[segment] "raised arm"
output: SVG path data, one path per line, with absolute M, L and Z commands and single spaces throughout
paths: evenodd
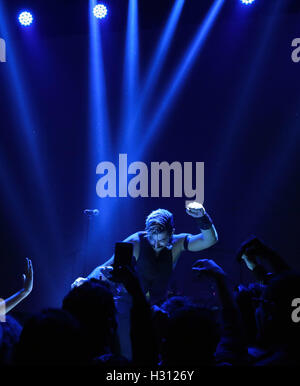
M 215 228 L 210 217 L 206 212 L 204 208 L 201 204 L 195 203 L 194 206 L 192 202 L 187 208 L 186 211 L 188 215 L 194 218 L 199 230 L 201 232 L 195 235 L 189 234 L 185 234 L 185 238 L 183 248 L 189 251 L 196 252 L 210 247 L 215 244 L 218 240 L 218 236 Z
M 10 311 L 17 305 L 25 298 L 29 295 L 32 290 L 33 286 L 33 270 L 32 263 L 30 259 L 26 258 L 26 267 L 25 274 L 23 274 L 23 280 L 24 284 L 22 289 L 3 301 L 6 303 L 2 305 L 1 309 L 4 308 L 4 313 L 8 313 Z

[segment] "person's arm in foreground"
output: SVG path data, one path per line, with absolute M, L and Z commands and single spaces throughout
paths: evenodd
M 33 271 L 32 262 L 30 259 L 26 258 L 26 265 L 25 274 L 23 274 L 23 280 L 24 284 L 22 289 L 14 294 L 8 298 L 4 300 L 4 303 L 1 308 L 4 308 L 4 313 L 8 313 L 10 311 L 29 295 L 32 290 L 33 286 Z
M 197 261 L 193 266 L 192 270 L 195 272 L 200 279 L 203 274 L 208 275 L 213 278 L 216 284 L 221 305 L 222 327 L 222 336 L 216 351 L 216 357 L 219 362 L 223 362 L 236 363 L 244 360 L 247 355 L 247 350 L 244 341 L 244 334 L 240 316 L 233 294 L 229 286 L 227 276 L 223 269 L 212 260 L 203 259 Z
M 73 288 L 82 284 L 88 280 L 92 278 L 103 280 L 107 279 L 109 275 L 110 274 L 106 275 L 106 272 L 110 272 L 104 268 L 113 266 L 114 258 L 114 253 L 111 258 L 104 263 L 99 266 L 96 267 L 86 278 L 82 277 L 78 277 L 73 283 L 71 286 Z M 131 235 L 124 240 L 122 241 L 125 242 L 132 242 L 134 245 L 134 255 L 137 259 L 138 251 L 138 236 L 136 232 L 135 234 Z
M 131 329 L 132 355 L 133 363 L 136 365 L 157 365 L 158 361 L 158 349 L 156 346 L 155 332 L 152 320 L 152 311 L 150 305 L 146 299 L 136 272 L 133 267 L 126 266 L 122 266 L 113 270 L 112 280 L 122 283 L 132 298 L 131 319 Z

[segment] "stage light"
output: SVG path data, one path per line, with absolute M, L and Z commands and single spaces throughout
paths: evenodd
M 31 13 L 27 11 L 24 11 L 20 13 L 18 18 L 21 25 L 25 26 L 29 26 L 31 25 L 33 21 L 33 17 Z
M 243 4 L 248 5 L 252 4 L 255 0 L 240 0 Z
M 96 18 L 102 19 L 106 17 L 108 12 L 108 10 L 106 6 L 102 4 L 97 4 L 93 9 L 93 13 Z

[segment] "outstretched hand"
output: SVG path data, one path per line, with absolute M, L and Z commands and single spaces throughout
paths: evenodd
M 205 259 L 199 259 L 201 260 L 197 260 L 195 264 L 193 264 L 192 271 L 196 273 L 199 277 L 202 273 L 207 274 L 216 278 L 218 277 L 222 277 L 226 276 L 226 275 L 222 268 L 216 264 L 213 260 Z
M 28 258 L 26 258 L 26 264 L 25 273 L 22 275 L 23 279 L 23 291 L 27 296 L 32 291 L 33 287 L 33 272 L 32 261 Z
M 114 281 L 113 278 L 112 274 L 113 268 L 112 266 L 102 266 L 104 267 L 100 267 L 100 274 L 101 272 L 99 279 L 102 280 L 107 280 Z
M 79 277 L 72 283 L 71 288 L 72 289 L 78 287 L 84 283 L 88 281 L 88 279 L 87 278 Z

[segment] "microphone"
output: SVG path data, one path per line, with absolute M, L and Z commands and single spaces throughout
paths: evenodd
M 89 217 L 96 216 L 100 215 L 99 214 L 99 210 L 97 209 L 85 209 L 84 212 L 85 215 Z

